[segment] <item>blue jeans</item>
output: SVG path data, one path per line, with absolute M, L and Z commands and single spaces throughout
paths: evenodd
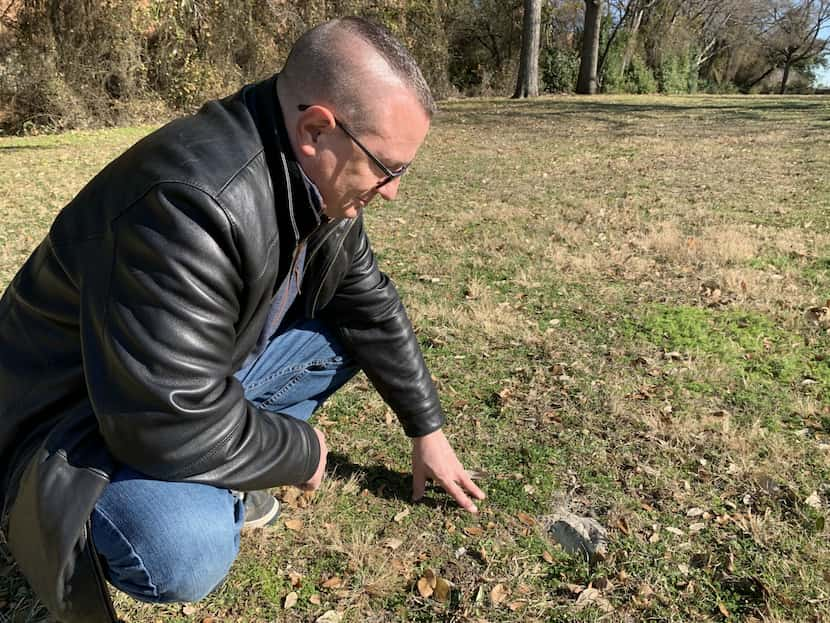
M 107 579 L 117 588 L 139 600 L 159 603 L 198 601 L 220 584 L 238 553 L 241 527 L 244 521 L 244 506 L 231 491 L 203 484 L 157 481 L 124 466 L 117 472 L 97 503 L 91 517 L 93 542 L 102 560 Z M 246 398 L 267 412 L 280 412 L 305 421 L 335 391 L 359 370 L 346 355 L 338 342 L 318 321 L 307 321 L 297 324 L 276 336 L 256 361 L 234 374 L 243 386 Z

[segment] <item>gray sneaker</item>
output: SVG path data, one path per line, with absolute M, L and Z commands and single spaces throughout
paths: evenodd
M 275 497 L 266 491 L 262 490 L 245 492 L 241 493 L 244 506 L 245 516 L 243 529 L 250 529 L 263 527 L 273 525 L 277 520 L 279 516 L 281 508 L 280 503 Z

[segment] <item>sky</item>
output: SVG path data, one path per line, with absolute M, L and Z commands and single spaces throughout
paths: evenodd
M 830 87 L 830 64 L 827 68 L 821 69 L 817 72 L 816 79 L 816 85 L 821 86 Z M 829 26 L 822 29 L 820 33 L 820 37 L 825 38 L 830 37 L 830 26 Z

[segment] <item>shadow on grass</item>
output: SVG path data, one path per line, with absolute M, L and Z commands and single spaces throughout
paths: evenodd
M 327 471 L 336 475 L 340 478 L 345 479 L 356 477 L 364 487 L 377 496 L 388 500 L 410 502 L 412 497 L 412 475 L 408 473 L 398 472 L 381 465 L 366 466 L 353 463 L 344 455 L 337 453 L 329 453 L 327 457 Z M 428 486 L 426 494 L 417 504 L 434 508 L 444 507 L 453 500 L 444 494 L 438 498 L 432 496 Z
M 4 145 L 0 144 L 0 151 L 7 151 L 12 152 L 17 151 L 40 150 L 51 150 L 57 147 L 53 145 Z
M 676 122 L 680 119 L 693 117 L 712 125 L 728 126 L 733 123 L 787 120 L 800 113 L 822 113 L 830 103 L 830 98 L 822 97 L 814 100 L 781 100 L 765 101 L 757 99 L 728 101 L 718 100 L 689 103 L 631 103 L 578 98 L 561 100 L 512 100 L 460 103 L 457 108 L 449 109 L 443 116 L 443 122 L 449 125 L 467 125 L 471 122 L 478 126 L 503 126 L 517 122 L 567 122 L 581 118 L 588 118 L 608 122 L 610 132 L 625 133 L 626 127 L 633 121 L 662 121 Z M 825 116 L 816 119 L 815 129 L 826 131 Z M 768 131 L 767 126 L 757 126 L 757 132 Z

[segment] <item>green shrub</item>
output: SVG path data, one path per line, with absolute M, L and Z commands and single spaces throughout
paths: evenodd
M 672 94 L 692 93 L 697 91 L 698 75 L 698 70 L 692 59 L 691 50 L 681 53 L 665 55 L 659 67 L 658 76 L 659 89 L 661 93 Z
M 609 50 L 600 69 L 600 83 L 602 91 L 606 93 L 624 93 L 627 91 L 626 78 L 623 71 L 622 64 L 626 36 L 623 32 L 617 39 Z
M 658 92 L 658 83 L 653 73 L 646 63 L 639 55 L 635 55 L 626 69 L 625 80 L 625 91 L 630 93 L 647 94 Z
M 567 92 L 574 92 L 576 85 L 580 62 L 579 55 L 576 51 L 569 49 L 563 50 L 551 47 L 543 50 L 541 54 L 540 67 L 542 90 L 550 93 Z

